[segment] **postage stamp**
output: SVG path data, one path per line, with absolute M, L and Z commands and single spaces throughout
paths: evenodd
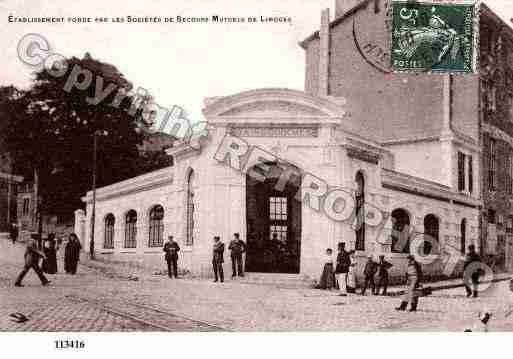
M 411 1 L 392 1 L 391 65 L 394 72 L 428 72 L 471 73 L 475 71 L 476 65 L 476 53 L 477 49 L 476 42 L 477 31 L 475 27 L 475 20 L 478 13 L 475 2 L 433 2 Z

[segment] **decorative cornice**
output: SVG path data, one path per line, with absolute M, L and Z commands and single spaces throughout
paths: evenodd
M 97 189 L 96 194 L 96 201 L 102 201 L 122 196 L 152 189 L 173 184 L 173 167 L 168 167 L 163 169 L 145 174 L 120 182 L 104 187 Z M 82 201 L 88 204 L 92 202 L 92 191 L 88 191 L 86 196 L 82 197 Z
M 392 140 L 386 141 L 381 144 L 384 146 L 388 146 L 399 145 L 416 143 L 423 142 L 434 142 L 439 141 L 441 140 L 441 136 L 425 136 L 423 137 L 404 138 L 402 139 Z
M 344 117 L 345 113 L 343 106 L 346 100 L 338 98 L 336 101 L 328 97 L 318 97 L 312 96 L 303 91 L 280 88 L 265 88 L 241 92 L 234 95 L 224 97 L 216 98 L 211 101 L 207 101 L 207 106 L 203 109 L 203 113 L 209 122 L 225 117 L 234 119 L 237 116 L 222 116 L 227 112 L 234 109 L 248 104 L 260 102 L 287 102 L 306 107 L 319 114 L 319 116 L 311 116 L 319 119 L 327 117 L 338 118 Z M 302 118 L 303 116 L 298 115 L 294 118 Z
M 351 146 L 346 146 L 347 154 L 349 157 L 357 159 L 366 162 L 377 165 L 379 162 L 381 156 L 372 152 Z

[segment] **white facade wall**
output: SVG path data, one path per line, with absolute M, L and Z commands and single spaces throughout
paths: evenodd
M 148 214 L 153 205 L 161 205 L 164 209 L 164 236 L 173 235 L 181 247 L 179 266 L 196 275 L 205 276 L 211 274 L 211 253 L 213 236 L 218 234 L 227 245 L 236 231 L 246 238 L 246 175 L 215 159 L 216 152 L 231 127 L 247 127 L 258 126 L 296 128 L 309 124 L 318 129 L 317 136 L 289 137 L 259 137 L 249 135 L 242 138 L 251 146 L 256 146 L 323 180 L 331 187 L 341 188 L 354 196 L 356 172 L 360 171 L 364 174 L 366 186 L 366 201 L 387 214 L 400 207 L 410 213 L 410 222 L 415 231 L 424 233 L 423 221 L 426 214 L 434 214 L 440 221 L 440 238 L 443 243 L 452 243 L 459 249 L 460 222 L 464 217 L 467 221 L 467 243 L 478 243 L 478 200 L 456 193 L 447 187 L 430 182 L 433 178 L 426 175 L 427 180 L 422 179 L 424 172 L 404 171 L 417 177 L 391 171 L 391 163 L 408 161 L 415 163 L 414 152 L 400 151 L 400 161 L 393 161 L 393 151 L 344 130 L 342 106 L 338 116 L 330 112 L 339 105 L 313 102 L 308 110 L 296 102 L 309 100 L 318 101 L 296 92 L 262 90 L 250 96 L 250 102 L 244 93 L 227 104 L 220 103 L 205 112 L 211 126 L 208 138 L 204 141 L 200 152 L 181 147 L 170 150 L 175 157 L 175 166 L 151 173 L 98 190 L 97 194 L 95 234 L 97 253 L 118 259 L 140 262 L 153 267 L 165 269 L 162 248 L 148 248 Z M 354 214 L 345 221 L 339 222 L 330 219 L 324 211 L 315 211 L 305 201 L 302 205 L 300 276 L 316 278 L 320 273 L 326 248 L 336 249 L 338 242 L 346 242 L 349 249 L 355 247 Z M 390 245 L 381 245 L 389 234 L 382 222 L 380 226 L 366 225 L 366 251 L 358 253 L 359 270 L 363 270 L 365 256 L 384 254 L 395 263 L 392 275 L 403 275 L 406 264 L 406 254 L 390 253 Z M 191 169 L 195 173 L 193 186 L 195 207 L 194 245 L 186 247 L 186 180 Z M 131 208 L 138 212 L 137 249 L 123 249 L 125 215 Z M 111 212 L 116 217 L 114 250 L 103 250 L 104 217 Z M 378 157 L 378 164 L 348 155 L 348 149 L 356 147 Z M 388 182 L 395 186 L 423 191 L 448 200 L 440 200 L 383 187 Z M 84 223 L 87 249 L 91 208 L 91 192 L 87 196 L 87 219 Z M 446 266 L 442 262 L 428 268 L 430 274 L 440 274 Z M 448 158 L 457 148 L 451 145 L 446 158 L 439 158 L 434 162 L 456 164 Z M 453 183 L 456 171 L 452 168 L 445 171 L 445 182 Z M 225 252 L 225 272 L 230 273 L 229 253 Z M 444 153 L 444 143 L 438 142 L 438 153 Z M 285 100 L 289 101 L 289 107 L 280 112 Z M 273 105 L 275 101 L 281 104 L 277 107 Z M 477 166 L 475 176 L 479 175 Z M 320 109 L 312 108 L 317 104 Z

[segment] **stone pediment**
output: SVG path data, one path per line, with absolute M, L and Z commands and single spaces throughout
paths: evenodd
M 260 119 L 271 119 L 275 121 L 281 119 L 308 119 L 316 121 L 330 119 L 339 121 L 345 114 L 344 109 L 345 99 L 339 99 L 335 100 L 327 98 L 314 97 L 302 91 L 283 89 L 260 89 L 240 93 L 235 95 L 224 97 L 219 97 L 206 100 L 206 106 L 203 111 L 205 116 L 209 122 L 221 122 L 226 121 L 231 122 L 237 119 L 243 120 Z
M 240 106 L 233 108 L 220 115 L 223 116 L 231 116 L 244 117 L 248 116 L 253 118 L 256 117 L 264 117 L 275 116 L 279 117 L 288 116 L 326 116 L 327 114 L 322 112 L 318 109 L 295 103 L 284 101 L 270 101 L 259 101 L 240 105 Z

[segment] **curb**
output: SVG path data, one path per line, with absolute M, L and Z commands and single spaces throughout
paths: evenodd
M 424 288 L 429 287 L 433 292 L 438 291 L 458 288 L 462 288 L 465 287 L 463 283 L 454 284 L 450 284 L 435 286 L 429 286 L 429 282 L 428 284 L 424 286 Z M 500 278 L 489 281 L 479 282 L 482 284 L 493 283 L 497 283 L 510 280 L 513 278 L 512 276 L 507 276 L 509 277 Z M 406 292 L 406 290 L 400 290 L 398 291 L 389 292 L 387 296 L 392 296 L 394 297 L 404 295 Z

